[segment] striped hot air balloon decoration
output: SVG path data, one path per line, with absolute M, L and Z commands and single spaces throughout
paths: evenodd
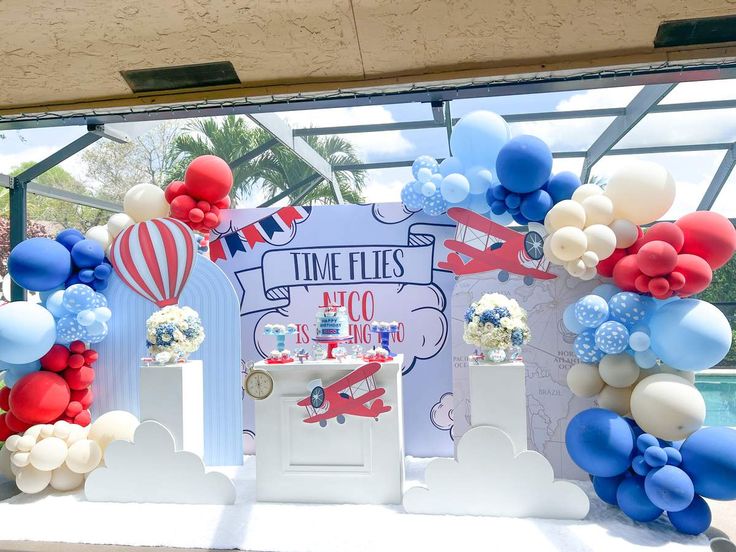
M 117 274 L 129 288 L 161 308 L 176 304 L 190 274 L 195 258 L 195 249 L 192 232 L 184 223 L 172 218 L 156 218 L 130 226 L 118 235 L 112 245 L 109 258 Z

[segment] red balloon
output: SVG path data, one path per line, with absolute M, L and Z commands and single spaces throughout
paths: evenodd
M 640 274 L 635 280 L 634 285 L 636 289 L 639 293 L 649 293 L 649 284 L 651 279 L 648 275 Z
M 65 414 L 66 416 L 73 417 L 80 413 L 83 409 L 81 403 L 77 401 L 71 401 L 67 407 Z
M 207 212 L 204 217 L 203 224 L 207 229 L 212 229 L 216 227 L 219 223 L 219 217 L 211 212 Z
M 5 419 L 7 414 L 3 413 L 4 414 L 0 414 L 0 442 L 3 442 L 7 440 L 7 438 L 14 434 L 13 430 L 8 427 Z
M 0 391 L 0 410 L 6 411 L 10 410 L 9 401 L 10 388 L 4 386 Z
M 82 390 L 88 388 L 94 380 L 95 375 L 95 371 L 92 367 L 84 365 L 79 369 L 70 369 L 63 372 L 62 375 L 66 381 L 70 389 L 75 390 Z
M 650 227 L 643 236 L 642 240 L 642 244 L 654 241 L 662 241 L 669 244 L 679 253 L 683 247 L 684 241 L 684 235 L 682 231 L 678 226 L 671 222 L 659 222 Z
M 165 188 L 165 199 L 170 205 L 174 199 L 179 196 L 183 194 L 185 190 L 185 186 L 184 182 L 180 181 L 173 181 Z
M 77 390 L 71 390 L 70 396 L 70 400 L 79 402 L 82 405 L 83 409 L 88 409 L 93 402 L 94 397 L 93 392 L 89 387 L 85 389 Z
M 666 299 L 672 295 L 669 283 L 665 277 L 659 276 L 651 279 L 648 286 L 649 290 L 653 297 L 660 299 Z
M 72 422 L 83 427 L 88 426 L 91 422 L 91 415 L 88 410 L 84 410 L 78 414 L 74 418 Z
M 64 346 L 56 343 L 40 360 L 41 367 L 45 370 L 55 372 L 59 372 L 67 368 L 70 355 L 69 349 Z
M 216 207 L 220 209 L 228 209 L 231 205 L 231 200 L 229 196 L 229 195 L 217 201 L 212 204 Z
M 34 424 L 30 423 L 24 421 L 19 419 L 13 412 L 6 412 L 5 415 L 5 422 L 7 426 L 14 434 L 21 433 L 25 431 Z
M 675 223 L 683 232 L 685 241 L 681 253 L 696 255 L 703 258 L 710 266 L 714 270 L 722 266 L 728 262 L 736 250 L 736 230 L 731 222 L 726 217 L 711 211 L 697 211 L 681 217 Z
M 11 389 L 9 400 L 10 412 L 21 421 L 31 425 L 41 423 L 48 423 L 58 418 L 66 410 L 70 397 L 70 388 L 64 379 L 56 373 L 45 371 L 38 371 L 26 375 L 19 379 Z
M 188 214 L 192 209 L 196 207 L 196 201 L 188 195 L 180 195 L 172 200 L 170 207 L 172 216 L 182 220 L 188 221 Z
M 204 212 L 200 209 L 196 207 L 190 211 L 188 215 L 188 220 L 196 224 L 202 222 L 204 218 Z
M 668 243 L 663 241 L 651 241 L 642 245 L 636 255 L 638 266 L 642 273 L 652 277 L 665 275 L 670 273 L 674 268 L 677 262 L 677 253 L 674 247 Z
M 627 255 L 616 263 L 613 272 L 614 283 L 620 288 L 625 291 L 637 291 L 636 287 L 634 282 L 641 272 L 638 266 L 636 255 Z
M 231 169 L 223 159 L 212 155 L 206 155 L 195 158 L 186 169 L 184 180 L 186 192 L 194 198 L 214 203 L 222 199 L 229 194 L 233 184 L 233 177 Z
M 75 353 L 70 355 L 68 363 L 68 368 L 75 370 L 79 369 L 85 364 L 85 360 L 83 354 Z
M 85 359 L 85 364 L 91 365 L 95 363 L 97 361 L 99 357 L 98 353 L 95 350 L 89 349 L 83 353 L 84 361 Z
M 202 200 L 197 202 L 197 208 L 199 208 L 204 213 L 208 213 L 211 209 L 212 205 L 208 202 Z
M 75 341 L 70 344 L 69 348 L 72 353 L 81 354 L 87 349 L 85 343 L 82 341 Z
M 614 268 L 618 261 L 625 257 L 627 254 L 625 249 L 615 249 L 612 255 L 607 258 L 600 261 L 599 262 L 596 267 L 598 274 L 605 277 L 612 277 L 613 275 Z
M 685 277 L 682 273 L 675 270 L 667 277 L 668 281 L 670 284 L 670 288 L 674 291 L 678 291 L 682 289 L 686 282 Z
M 713 274 L 709 264 L 702 258 L 698 256 L 689 254 L 679 254 L 675 271 L 681 273 L 684 277 L 685 283 L 678 291 L 678 295 L 687 296 L 698 293 L 706 289 L 711 283 Z

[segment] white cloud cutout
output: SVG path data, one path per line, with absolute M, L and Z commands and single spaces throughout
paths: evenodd
M 173 436 L 164 426 L 154 421 L 147 421 L 140 424 L 134 433 L 134 442 L 115 441 L 106 448 L 104 460 L 106 467 L 100 467 L 88 476 L 85 486 L 85 494 L 88 500 L 99 502 L 174 503 L 181 504 L 234 504 L 236 495 L 234 485 L 225 475 L 217 472 L 206 473 L 201 458 L 195 454 L 184 451 L 176 451 Z
M 555 481 L 551 464 L 540 454 L 533 451 L 525 451 L 515 456 L 512 441 L 502 430 L 491 426 L 477 426 L 464 433 L 457 446 L 456 459 L 440 458 L 432 461 L 426 469 L 426 487 L 413 487 L 404 494 L 403 506 L 410 513 L 550 518 L 555 519 L 584 519 L 590 507 L 588 496 L 582 489 L 571 482 Z
M 454 423 L 454 396 L 452 392 L 447 392 L 441 396 L 438 402 L 434 404 L 431 410 L 430 418 L 435 427 L 442 430 L 452 430 Z

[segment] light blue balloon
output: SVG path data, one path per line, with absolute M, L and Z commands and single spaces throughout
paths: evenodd
M 629 339 L 629 346 L 636 352 L 642 352 L 648 350 L 650 346 L 650 337 L 646 333 L 637 331 L 630 334 Z
M 634 357 L 635 362 L 640 368 L 645 369 L 650 369 L 656 366 L 657 360 L 657 356 L 651 349 L 647 349 L 647 350 L 635 352 Z
M 430 179 L 431 182 L 435 183 L 435 185 L 439 187 L 444 177 L 439 173 L 433 173 Z
M 422 209 L 425 199 L 423 195 L 415 190 L 414 181 L 409 183 L 405 184 L 401 191 L 401 201 L 406 208 L 413 211 Z
M 111 310 L 107 307 L 99 307 L 94 309 L 95 318 L 97 322 L 106 322 L 110 320 L 112 315 Z
M 580 324 L 588 328 L 596 328 L 608 319 L 609 311 L 608 303 L 600 296 L 591 294 L 583 297 L 575 303 L 575 317 Z
M 85 327 L 89 326 L 94 323 L 96 319 L 94 310 L 88 309 L 79 312 L 76 316 L 76 320 L 80 325 Z
M 654 312 L 649 323 L 651 334 L 651 349 L 664 363 L 678 370 L 698 371 L 716 366 L 726 355 L 731 347 L 732 335 L 730 324 L 725 316 L 719 309 L 707 302 L 695 299 L 682 299 L 664 305 Z
M 651 310 L 650 303 L 642 296 L 636 293 L 630 292 L 621 292 L 616 294 L 610 299 L 609 304 L 610 315 L 611 319 L 620 322 L 629 328 L 633 327 L 647 318 Z
M 0 362 L 0 371 L 5 371 L 4 380 L 5 385 L 9 388 L 12 388 L 19 379 L 28 374 L 38 371 L 41 367 L 40 362 L 37 360 L 23 364 L 13 364 L 4 362 Z
M 600 296 L 601 297 L 608 301 L 617 293 L 621 292 L 621 289 L 616 286 L 612 284 L 601 284 L 592 290 L 591 294 Z
M 428 155 L 421 155 L 413 162 L 412 167 L 412 173 L 415 179 L 419 180 L 418 176 L 419 170 L 423 168 L 428 168 L 432 174 L 433 173 L 438 171 L 439 166 L 436 160 L 432 157 Z
M 469 183 L 469 193 L 474 195 L 481 194 L 485 194 L 492 184 L 493 182 L 493 177 L 492 173 L 488 168 L 481 166 L 473 166 L 465 171 L 465 176 Z
M 107 324 L 104 322 L 95 322 L 86 328 L 86 335 L 85 340 L 93 344 L 101 342 L 107 335 L 109 330 Z
M 427 167 L 421 167 L 417 172 L 416 178 L 418 182 L 424 183 L 429 182 L 432 178 L 433 173 L 431 169 Z
M 626 327 L 619 322 L 613 321 L 607 321 L 600 325 L 595 332 L 595 342 L 598 348 L 604 352 L 610 354 L 617 354 L 623 352 L 628 346 L 629 333 Z
M 63 291 L 64 287 L 61 286 L 51 290 L 45 291 L 39 293 L 39 296 L 41 300 L 41 305 L 46 306 L 45 304 L 49 297 L 55 293 L 57 291 Z
M 563 313 L 563 321 L 564 325 L 569 331 L 573 333 L 578 334 L 584 331 L 586 327 L 578 321 L 575 315 L 575 310 L 576 304 L 569 304 L 565 309 Z
M 60 319 L 57 323 L 57 335 L 56 342 L 62 344 L 68 344 L 74 341 L 81 340 L 84 336 L 86 332 L 84 327 L 77 322 L 76 315 L 71 314 Z
M 578 335 L 574 342 L 573 346 L 575 353 L 582 362 L 589 363 L 597 363 L 606 354 L 596 346 L 595 331 L 591 329 L 587 329 Z
M 439 172 L 443 178 L 453 173 L 464 173 L 464 167 L 462 163 L 458 158 L 450 156 L 444 159 L 439 165 Z
M 93 302 L 93 308 L 102 307 L 107 307 L 108 303 L 105 295 L 99 292 L 95 292 L 95 298 Z
M 430 197 L 434 195 L 438 190 L 437 186 L 432 182 L 424 182 L 422 186 L 421 192 L 424 197 Z
M 16 364 L 25 364 L 37 360 L 49 351 L 56 338 L 56 325 L 53 315 L 42 306 L 24 301 L 17 301 L 5 305 L 0 308 L 0 361 Z
M 447 210 L 448 206 L 447 202 L 443 198 L 441 193 L 438 189 L 432 196 L 425 199 L 423 210 L 428 216 L 438 216 L 442 214 Z
M 461 174 L 455 173 L 449 175 L 443 179 L 440 186 L 440 190 L 444 199 L 449 203 L 455 204 L 460 203 L 470 194 L 470 185 L 466 177 Z
M 62 305 L 69 311 L 75 314 L 87 309 L 93 308 L 93 303 L 95 299 L 95 291 L 90 287 L 84 284 L 74 284 L 65 290 Z
M 71 313 L 63 306 L 64 290 L 59 290 L 54 292 L 48 297 L 46 301 L 45 306 L 54 317 L 58 319 Z
M 450 140 L 452 155 L 460 159 L 465 167 L 482 166 L 491 168 L 495 166 L 496 159 L 501 148 L 511 137 L 510 128 L 504 119 L 495 113 L 488 111 L 475 111 L 462 117 L 454 127 Z
M 497 215 L 489 212 L 487 215 L 490 219 L 498 224 L 505 226 L 514 223 L 513 217 L 510 213 L 506 212 L 500 215 Z
M 467 209 L 471 210 L 479 214 L 484 215 L 489 212 L 490 208 L 485 198 L 485 194 L 475 195 L 471 194 L 466 198 L 467 202 Z

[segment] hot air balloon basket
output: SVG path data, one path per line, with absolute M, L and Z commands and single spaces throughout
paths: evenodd
M 165 307 L 151 315 L 146 323 L 146 344 L 152 358 L 162 353 L 168 353 L 174 358 L 180 360 L 185 359 L 192 353 L 198 350 L 205 338 L 205 332 L 198 313 L 190 307 L 181 307 L 177 305 Z

